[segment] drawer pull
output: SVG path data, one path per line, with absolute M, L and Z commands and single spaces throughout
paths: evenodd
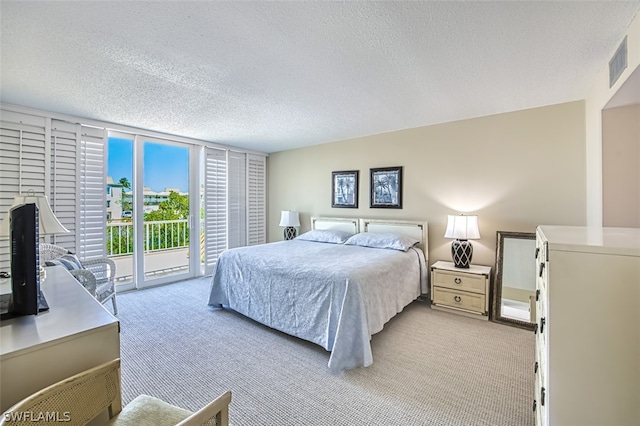
M 545 265 L 542 261 L 540 264 L 539 277 L 542 277 Z
M 538 372 L 539 367 L 539 363 L 536 361 L 534 365 L 534 374 Z
M 454 300 L 459 303 L 460 301 L 461 303 L 461 297 L 457 295 L 454 297 Z
M 454 280 L 454 281 L 456 284 L 460 284 L 462 283 L 462 279 L 457 277 Z
M 543 317 L 542 319 L 541 317 L 540 324 L 540 333 L 542 334 L 544 331 L 544 327 L 546 323 L 546 319 Z
M 537 260 L 539 253 L 540 250 L 538 246 L 535 251 L 535 257 Z
M 536 291 L 536 294 L 535 298 L 536 302 L 539 301 L 540 291 L 538 288 Z
M 537 402 L 534 398 L 533 405 L 533 410 L 535 413 L 537 405 Z
M 544 406 L 545 404 L 545 398 L 546 390 L 543 386 L 541 389 L 541 405 Z
M 538 332 L 539 325 L 536 323 L 534 327 L 534 334 L 537 334 Z

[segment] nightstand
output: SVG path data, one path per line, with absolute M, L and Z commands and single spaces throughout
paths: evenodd
M 486 266 L 472 265 L 467 268 L 456 268 L 452 262 L 438 261 L 431 266 L 431 296 L 432 308 L 451 312 L 484 320 L 488 320 L 489 304 L 489 285 L 491 268 Z

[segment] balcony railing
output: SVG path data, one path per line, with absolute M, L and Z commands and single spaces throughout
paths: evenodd
M 179 248 L 187 248 L 189 245 L 189 233 L 188 220 L 182 220 L 150 221 L 143 224 L 144 253 Z M 133 253 L 133 234 L 134 230 L 132 222 L 111 221 L 107 221 L 107 254 L 111 257 L 121 255 L 128 255 Z

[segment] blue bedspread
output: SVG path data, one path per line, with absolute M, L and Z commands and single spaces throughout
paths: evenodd
M 270 327 L 317 344 L 330 351 L 329 368 L 336 371 L 371 365 L 373 360 L 370 343 L 371 336 L 382 330 L 383 325 L 426 290 L 426 269 L 424 255 L 420 250 L 411 248 L 408 252 L 297 240 L 292 240 L 227 250 L 220 256 L 212 282 L 208 304 L 217 307 L 225 306 Z

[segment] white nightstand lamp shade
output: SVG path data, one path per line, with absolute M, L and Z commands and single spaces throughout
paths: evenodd
M 455 267 L 462 268 L 468 268 L 471 262 L 473 252 L 473 248 L 471 244 L 468 240 L 473 239 L 479 239 L 480 235 L 478 227 L 477 215 L 448 215 L 447 227 L 445 233 L 445 238 L 454 238 L 451 249 L 452 253 L 452 257 Z
M 296 236 L 296 227 L 300 227 L 299 216 L 298 211 L 282 211 L 281 214 L 280 227 L 285 227 L 284 232 L 284 236 L 285 240 L 293 240 Z

